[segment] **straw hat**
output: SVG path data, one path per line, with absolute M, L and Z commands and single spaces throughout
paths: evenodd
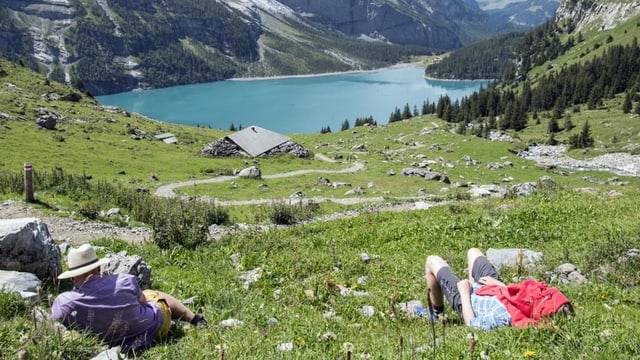
M 58 279 L 66 279 L 84 274 L 100 266 L 109 262 L 109 259 L 99 259 L 97 258 L 95 249 L 89 244 L 84 244 L 77 248 L 71 248 L 67 257 L 68 270 L 58 275 Z

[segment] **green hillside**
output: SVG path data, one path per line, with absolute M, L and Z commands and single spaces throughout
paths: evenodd
M 152 268 L 153 287 L 184 299 L 196 296 L 192 307 L 203 312 L 211 327 L 201 330 L 178 324 L 170 342 L 127 357 L 146 359 L 269 359 L 280 358 L 303 359 L 420 359 L 481 358 L 481 352 L 493 359 L 628 359 L 640 357 L 638 268 L 640 257 L 629 250 L 638 248 L 640 228 L 636 213 L 640 186 L 639 178 L 598 171 L 579 171 L 550 166 L 543 167 L 514 155 L 531 143 L 548 142 L 548 120 L 554 116 L 552 110 L 527 115 L 526 127 L 522 131 L 505 130 L 515 141 L 493 141 L 470 134 L 460 135 L 459 126 L 428 114 L 376 127 L 359 127 L 337 133 L 296 135 L 292 138 L 314 152 L 312 160 L 285 156 L 255 159 L 199 157 L 201 148 L 227 133 L 204 128 L 171 125 L 100 105 L 93 99 L 14 64 L 0 60 L 0 200 L 22 201 L 22 166 L 29 161 L 46 182 L 36 183 L 37 210 L 78 217 L 93 215 L 127 201 L 111 195 L 129 194 L 135 204 L 121 209 L 133 219 L 118 223 L 166 229 L 191 216 L 201 221 L 195 200 L 162 202 L 153 196 L 155 189 L 174 182 L 208 179 L 256 164 L 266 176 L 301 170 L 319 171 L 303 175 L 259 180 L 235 180 L 177 188 L 178 194 L 214 197 L 221 201 L 275 199 L 277 204 L 218 206 L 229 216 L 217 215 L 223 225 L 245 223 L 265 226 L 267 230 L 237 231 L 209 243 L 202 237 L 178 245 L 181 240 L 157 238 L 155 243 L 127 244 L 119 239 L 102 239 L 94 243 L 108 250 L 140 255 Z M 465 249 L 470 248 L 527 248 L 543 253 L 542 268 L 528 271 L 518 266 L 502 271 L 508 281 L 531 276 L 551 282 L 550 274 L 559 264 L 572 263 L 590 280 L 582 285 L 558 285 L 572 301 L 576 311 L 575 317 L 554 319 L 540 328 L 514 329 L 506 328 L 491 332 L 470 331 L 449 308 L 446 326 L 408 317 L 391 305 L 416 299 L 425 303 L 424 262 L 427 255 L 437 253 L 449 260 L 456 273 L 465 272 Z M 90 337 L 80 334 L 64 336 L 47 324 L 33 324 L 30 304 L 2 292 L 0 302 L 0 358 L 89 359 L 103 348 Z M 568 156 L 583 159 L 618 151 L 637 153 L 640 143 L 640 123 L 635 115 L 622 112 L 625 94 L 616 94 L 594 110 L 581 103 L 567 112 L 576 128 L 555 134 L 558 141 L 566 141 L 588 121 L 595 145 L 569 151 Z M 538 192 L 527 197 L 472 198 L 465 187 L 400 175 L 401 170 L 430 159 L 432 171 L 447 175 L 451 182 L 506 186 L 530 182 L 537 184 Z M 290 194 L 301 190 L 307 197 L 372 200 L 348 203 L 318 200 L 317 208 L 289 205 Z M 345 191 L 317 185 L 319 175 L 364 189 L 363 195 L 346 195 Z M 300 222 L 292 227 L 273 227 L 274 211 L 282 211 Z M 238 277 L 240 272 L 261 268 L 262 278 L 247 288 Z M 55 130 L 37 129 L 36 121 L 43 113 L 59 117 Z M 71 285 L 45 282 L 42 292 L 54 296 Z M 153 134 L 173 132 L 179 143 L 171 146 L 153 138 Z M 383 211 L 394 206 L 409 208 L 416 202 L 428 202 L 431 207 L 423 210 Z M 367 296 L 342 296 L 335 285 L 366 292 Z M 227 329 L 219 324 L 224 319 L 242 320 L 242 326 Z M 347 174 L 334 174 L 357 163 L 365 169 Z M 373 305 L 376 314 L 368 318 L 359 309 Z M 145 223 L 150 214 L 170 217 Z M 149 189 L 149 194 L 131 195 L 139 188 Z M 284 344 L 291 344 L 292 351 L 277 350 Z M 46 296 L 37 305 L 49 309 Z M 624 32 L 613 35 L 614 41 L 622 41 Z M 369 254 L 371 261 L 363 261 L 361 253 Z M 470 333 L 477 341 L 470 347 Z M 511 165 L 490 167 L 494 163 Z

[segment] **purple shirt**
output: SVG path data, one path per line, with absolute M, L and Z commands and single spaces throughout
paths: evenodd
M 65 326 L 80 330 L 86 330 L 98 336 L 111 346 L 120 346 L 124 348 L 145 348 L 149 346 L 162 324 L 163 320 L 162 314 L 155 303 L 149 302 L 145 305 L 140 304 L 139 299 L 142 293 L 136 278 L 132 275 L 126 274 L 116 274 L 102 277 L 96 276 L 90 277 L 81 287 L 60 294 L 53 303 L 51 317 L 62 322 Z

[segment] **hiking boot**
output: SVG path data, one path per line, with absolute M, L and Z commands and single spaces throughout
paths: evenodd
M 208 325 L 208 323 L 204 317 L 198 314 L 196 314 L 190 322 L 192 325 L 198 328 L 206 328 Z

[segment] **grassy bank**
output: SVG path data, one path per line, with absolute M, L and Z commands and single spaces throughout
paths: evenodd
M 433 358 L 433 334 L 429 323 L 424 320 L 407 319 L 401 311 L 393 318 L 390 301 L 424 300 L 423 262 L 428 254 L 437 253 L 447 258 L 458 273 L 465 271 L 465 250 L 473 245 L 482 248 L 523 247 L 544 253 L 543 268 L 532 273 L 515 269 L 502 270 L 506 280 L 530 275 L 549 280 L 547 272 L 566 261 L 576 265 L 589 280 L 586 285 L 559 285 L 573 302 L 576 312 L 574 318 L 560 319 L 541 327 L 519 330 L 506 328 L 492 332 L 470 331 L 448 308 L 449 323 L 444 328 L 436 324 L 435 359 L 477 358 L 480 351 L 488 351 L 492 359 L 536 358 L 541 359 L 572 358 L 576 359 L 629 358 L 640 356 L 640 349 L 636 340 L 640 334 L 635 321 L 640 315 L 637 269 L 640 258 L 617 261 L 628 249 L 638 246 L 640 229 L 635 213 L 639 199 L 637 194 L 615 199 L 563 190 L 552 190 L 524 199 L 459 203 L 406 213 L 372 213 L 352 219 L 227 237 L 192 252 L 178 248 L 163 250 L 152 244 L 134 246 L 107 239 L 96 243 L 114 251 L 123 249 L 142 256 L 152 267 L 153 287 L 173 293 L 180 298 L 196 297 L 194 307 L 203 311 L 212 326 L 199 331 L 188 327 L 176 332 L 170 342 L 135 356 L 148 359 L 178 358 L 203 359 L 219 358 L 219 346 L 224 346 L 227 359 L 333 359 L 345 356 L 344 343 L 353 344 L 353 358 L 401 358 L 412 359 Z M 0 327 L 3 358 L 23 348 L 33 355 L 55 350 L 62 358 L 80 358 L 96 349 L 94 343 L 81 341 L 60 340 L 55 332 L 33 326 L 27 308 L 16 304 L 2 307 Z M 262 268 L 262 278 L 247 290 L 238 276 L 242 272 Z M 369 294 L 361 297 L 339 295 L 334 285 L 342 285 Z M 224 319 L 238 319 L 244 324 L 231 329 L 217 325 Z M 375 315 L 367 318 L 358 309 L 367 305 L 375 306 Z M 470 353 L 468 335 L 473 332 L 477 340 L 474 354 Z M 281 343 L 293 343 L 293 350 L 283 353 L 276 350 Z M 361 260 L 360 253 L 366 253 L 373 259 L 367 263 Z M 612 268 L 607 276 L 600 271 L 602 266 Z M 47 291 L 55 293 L 59 290 L 48 287 Z M 2 295 L 4 304 L 12 302 Z

